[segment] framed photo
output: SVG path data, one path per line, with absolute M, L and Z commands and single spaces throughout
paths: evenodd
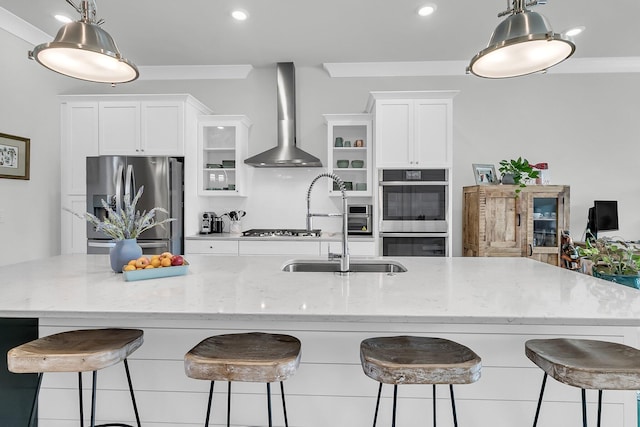
M 30 180 L 30 139 L 20 137 L 6 134 L 0 133 L 0 178 L 19 179 L 26 180 Z
M 497 177 L 494 165 L 490 164 L 472 164 L 474 173 L 475 181 L 477 185 L 492 185 L 498 183 L 498 177 Z

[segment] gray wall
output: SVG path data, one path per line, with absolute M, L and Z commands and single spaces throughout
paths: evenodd
M 640 208 L 640 186 L 634 176 L 636 160 L 640 156 L 638 113 L 640 102 L 640 76 L 633 74 L 538 75 L 508 80 L 490 81 L 471 76 L 403 78 L 332 78 L 320 66 L 313 68 L 297 67 L 298 135 L 300 147 L 326 160 L 326 130 L 322 113 L 362 113 L 370 90 L 460 90 L 454 101 L 454 169 L 453 173 L 454 255 L 461 254 L 461 187 L 474 184 L 471 163 L 497 163 L 502 159 L 524 156 L 532 162 L 549 162 L 552 183 L 571 185 L 571 232 L 578 240 L 583 234 L 588 208 L 596 198 L 619 200 L 620 232 L 607 234 L 640 240 L 640 218 L 636 213 Z M 0 46 L 6 58 L 18 58 L 4 64 L 1 83 L 3 98 L 0 132 L 11 133 L 32 138 L 32 181 L 0 180 L 0 208 L 5 211 L 5 223 L 0 224 L 0 265 L 57 254 L 59 250 L 57 231 L 60 223 L 59 186 L 59 122 L 57 94 L 109 93 L 190 93 L 219 114 L 246 114 L 253 122 L 249 150 L 253 154 L 271 147 L 275 140 L 275 68 L 254 69 L 246 80 L 166 81 L 140 81 L 115 87 L 86 83 L 58 76 L 25 59 L 28 45 L 0 31 Z M 274 188 L 279 178 L 257 170 L 252 172 L 252 195 L 278 193 L 282 199 L 302 194 L 317 171 L 296 173 L 300 179 L 282 178 L 282 188 Z M 259 226 L 260 210 L 268 209 L 285 218 L 291 214 L 299 226 L 300 207 L 294 212 L 278 203 L 267 204 L 257 196 L 244 201 L 219 199 L 202 201 L 212 210 L 243 208 L 254 215 L 254 225 Z

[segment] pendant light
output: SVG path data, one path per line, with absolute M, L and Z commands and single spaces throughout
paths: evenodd
M 54 71 L 74 78 L 96 82 L 116 84 L 129 82 L 138 78 L 139 72 L 135 65 L 122 57 L 112 37 L 99 26 L 105 21 L 101 20 L 96 21 L 96 9 L 95 0 L 82 0 L 80 6 L 75 5 L 71 0 L 66 0 L 81 16 L 80 20 L 66 24 L 59 30 L 55 39 L 51 42 L 38 45 L 29 54 L 29 58 Z
M 522 0 L 513 0 L 512 5 L 509 9 L 499 14 L 498 18 L 510 14 L 504 21 L 497 26 L 491 37 L 488 46 L 473 57 L 466 71 L 478 76 L 488 78 L 505 78 L 525 75 L 542 71 L 563 61 L 572 55 L 576 49 L 574 43 L 560 34 L 554 33 L 550 25 L 544 16 L 525 8 L 539 3 L 543 4 L 542 0 L 534 0 L 526 3 Z

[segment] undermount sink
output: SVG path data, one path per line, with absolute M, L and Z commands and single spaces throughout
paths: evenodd
M 400 273 L 408 271 L 405 267 L 397 261 L 387 260 L 355 260 L 351 259 L 349 272 L 393 273 Z M 286 262 L 282 268 L 282 271 L 289 272 L 340 272 L 340 261 L 316 260 L 292 260 Z

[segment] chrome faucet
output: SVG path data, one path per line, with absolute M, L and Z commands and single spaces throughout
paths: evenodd
M 322 173 L 312 180 L 307 192 L 307 204 L 306 227 L 308 233 L 312 230 L 312 217 L 342 217 L 342 254 L 337 254 L 329 253 L 329 260 L 340 258 L 340 273 L 345 274 L 349 272 L 350 266 L 350 259 L 348 247 L 348 241 L 347 237 L 348 233 L 348 224 L 347 213 L 348 215 L 346 189 L 344 183 L 337 175 L 329 173 Z M 315 183 L 322 177 L 327 177 L 337 184 L 342 194 L 342 213 L 328 213 L 324 214 L 318 213 L 311 213 L 310 206 L 310 201 L 311 191 Z

